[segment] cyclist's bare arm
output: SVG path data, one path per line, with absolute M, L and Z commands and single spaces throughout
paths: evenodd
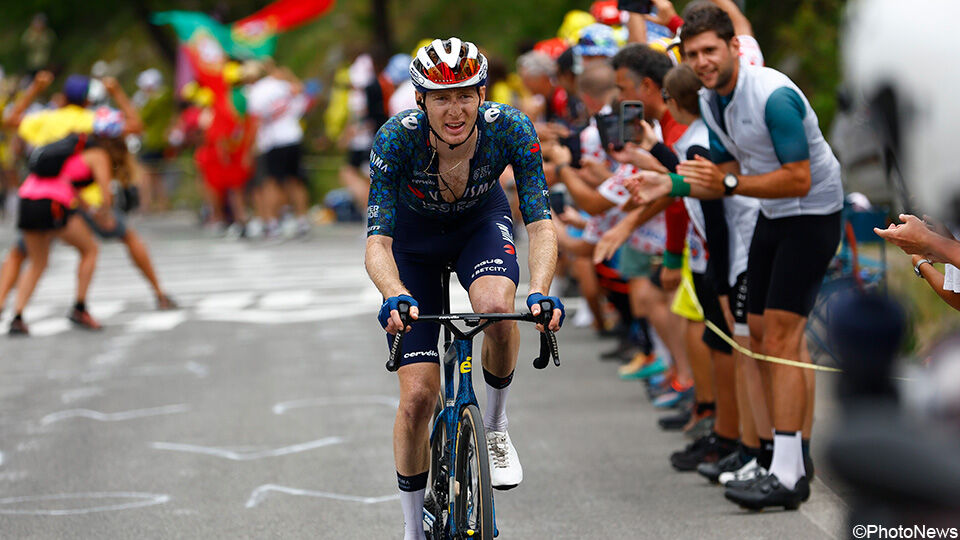
M 401 295 L 411 295 L 400 279 L 399 274 L 392 252 L 393 237 L 381 235 L 372 235 L 367 238 L 365 257 L 365 268 L 374 284 L 385 298 Z M 394 333 L 403 327 L 399 314 L 394 310 L 391 314 L 387 329 L 388 333 Z M 417 307 L 412 307 L 410 313 L 413 319 L 417 319 L 418 313 Z
M 530 283 L 529 294 L 538 292 L 544 295 L 549 295 L 550 285 L 555 272 L 558 253 L 556 232 L 551 219 L 543 219 L 528 224 L 527 229 L 530 241 L 529 263 L 530 277 Z M 549 328 L 554 331 L 559 330 L 560 310 L 555 310 Z

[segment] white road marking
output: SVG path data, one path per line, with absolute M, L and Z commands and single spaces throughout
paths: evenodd
M 246 504 L 246 508 L 252 508 L 260 504 L 270 492 L 278 492 L 292 495 L 316 497 L 365 504 L 375 504 L 399 499 L 399 494 L 395 494 L 378 497 L 364 497 L 326 492 L 300 489 L 271 484 L 258 486 L 252 493 Z
M 36 337 L 45 337 L 54 335 L 71 330 L 71 322 L 65 317 L 60 318 L 47 319 L 32 323 L 28 322 L 30 335 Z
M 126 324 L 126 329 L 131 332 L 150 332 L 169 331 L 179 325 L 187 319 L 186 313 L 182 311 L 171 311 L 167 312 L 153 313 L 140 315 Z
M 255 294 L 250 292 L 233 292 L 229 293 L 220 293 L 207 296 L 200 300 L 195 306 L 198 311 L 219 310 L 240 310 L 252 304 L 255 298 Z
M 155 449 L 203 454 L 238 461 L 247 461 L 260 459 L 268 457 L 277 457 L 302 452 L 333 445 L 344 443 L 344 438 L 335 436 L 276 449 L 259 451 L 237 451 L 220 448 L 177 443 L 159 442 L 151 443 L 151 447 Z
M 102 395 L 104 391 L 98 387 L 88 387 L 86 388 L 80 388 L 66 391 L 61 394 L 61 401 L 63 404 L 67 404 L 90 397 Z
M 285 310 L 292 309 L 303 308 L 309 305 L 315 301 L 315 296 L 310 290 L 287 290 L 269 293 L 263 296 L 259 303 L 259 307 L 263 309 Z
M 100 301 L 92 302 L 89 307 L 90 314 L 97 320 L 106 320 L 122 312 L 126 306 L 126 302 L 122 300 L 115 300 L 113 301 Z
M 382 395 L 370 395 L 368 396 L 354 396 L 311 398 L 277 403 L 272 408 L 273 414 L 280 415 L 292 409 L 337 405 L 361 405 L 372 404 L 388 406 L 394 409 L 399 408 L 399 399 L 390 396 Z
M 185 404 L 172 405 L 152 408 L 133 410 L 115 413 L 104 413 L 87 409 L 74 409 L 48 414 L 41 421 L 41 425 L 46 425 L 69 418 L 87 418 L 99 421 L 122 421 L 137 418 L 183 413 L 190 410 L 190 406 Z
M 90 513 L 138 508 L 167 503 L 170 499 L 170 495 L 129 492 L 101 492 L 99 493 L 84 493 L 29 496 L 0 498 L 0 506 L 29 502 L 68 500 L 99 499 L 135 499 L 131 502 L 85 508 L 61 509 L 12 509 L 0 508 L 0 514 L 13 515 L 49 515 L 56 516 L 86 514 Z

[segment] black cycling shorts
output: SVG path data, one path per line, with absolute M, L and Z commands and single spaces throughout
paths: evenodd
M 300 144 L 295 144 L 273 148 L 266 153 L 264 162 L 267 175 L 279 183 L 283 183 L 292 179 L 296 179 L 302 182 L 307 181 L 301 167 L 302 155 Z
M 417 302 L 420 314 L 440 314 L 442 309 L 441 277 L 447 263 L 453 263 L 460 283 L 467 291 L 476 279 L 486 276 L 503 276 L 512 280 L 515 285 L 519 282 L 519 266 L 512 234 L 511 207 L 502 191 L 495 191 L 481 207 L 450 222 L 443 222 L 421 216 L 403 205 L 398 205 L 392 248 L 400 279 Z M 421 362 L 439 362 L 438 345 L 440 325 L 431 323 L 414 324 L 404 338 L 399 362 L 400 366 Z M 393 336 L 387 334 L 388 347 L 392 344 Z
M 30 231 L 45 231 L 58 230 L 64 228 L 73 210 L 71 210 L 59 202 L 48 199 L 42 199 L 34 200 L 21 198 L 19 202 L 19 211 L 17 227 L 21 230 Z
M 730 309 L 733 316 L 735 326 L 734 331 L 734 336 L 749 336 L 749 330 L 747 326 L 748 298 L 748 287 L 747 272 L 742 272 L 737 278 L 736 282 L 728 291 L 727 297 Z
M 730 336 L 731 334 L 722 309 L 716 287 L 708 275 L 694 272 L 692 276 L 697 299 L 703 310 L 705 320 L 709 321 L 721 330 L 725 335 Z M 726 354 L 732 354 L 732 347 L 712 330 L 708 327 L 704 329 L 702 340 L 710 349 Z
M 809 215 L 770 219 L 760 214 L 750 248 L 748 263 L 748 304 L 750 314 L 761 314 L 767 309 L 776 309 L 792 312 L 804 317 L 808 316 L 814 305 L 829 264 L 836 252 L 841 238 L 841 212 L 826 215 Z

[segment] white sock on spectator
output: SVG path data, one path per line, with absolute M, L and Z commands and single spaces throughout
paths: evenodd
M 802 452 L 802 435 L 800 431 L 794 433 L 775 431 L 774 436 L 774 449 L 770 473 L 776 475 L 781 484 L 789 489 L 793 489 L 799 479 L 805 475 Z

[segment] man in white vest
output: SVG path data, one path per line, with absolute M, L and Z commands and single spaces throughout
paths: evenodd
M 739 43 L 728 15 L 714 6 L 706 5 L 689 12 L 681 33 L 685 59 L 703 83 L 700 104 L 703 118 L 709 128 L 711 160 L 700 158 L 682 163 L 671 180 L 671 195 L 691 195 L 705 198 L 737 194 L 760 199 L 761 210 L 749 254 L 748 281 L 749 322 L 752 347 L 767 355 L 801 362 L 804 329 L 828 265 L 840 242 L 843 196 L 839 164 L 819 128 L 816 115 L 800 89 L 784 74 L 769 68 L 740 65 Z M 803 369 L 784 365 L 761 363 L 770 398 L 774 429 L 774 450 L 769 474 L 756 480 L 727 486 L 726 498 L 752 510 L 777 505 L 793 510 L 809 498 L 810 490 L 802 454 L 802 433 L 808 396 Z

